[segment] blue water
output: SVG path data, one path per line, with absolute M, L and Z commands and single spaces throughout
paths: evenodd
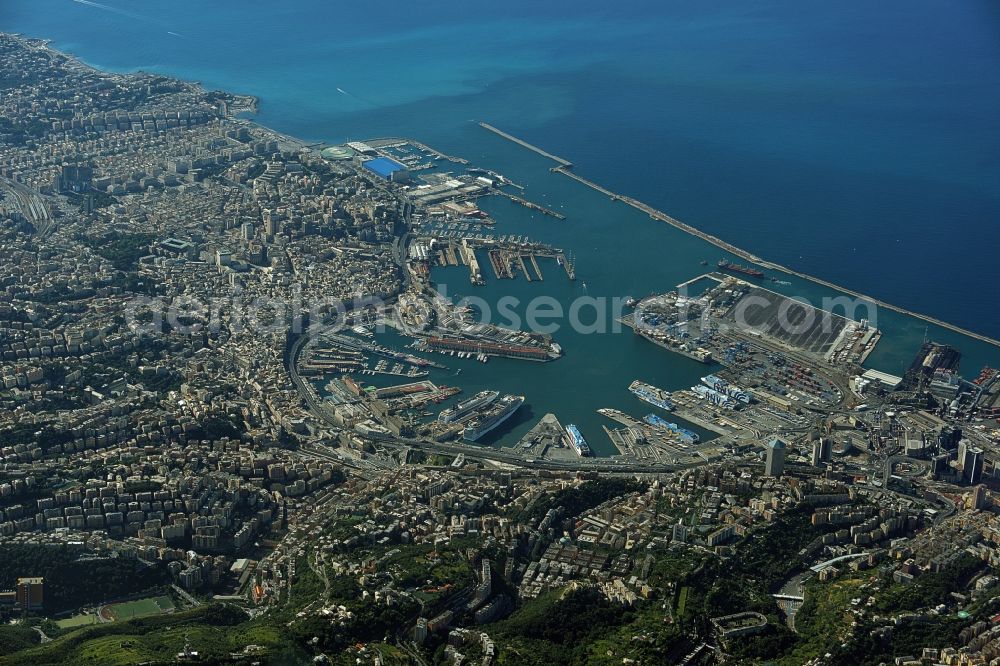
M 1000 299 L 997 295 L 1000 200 L 1000 9 L 989 0 L 808 3 L 792 0 L 618 3 L 509 1 L 500 5 L 445 1 L 426 3 L 339 3 L 317 0 L 282 3 L 187 0 L 79 2 L 72 0 L 6 0 L 0 10 L 0 28 L 46 38 L 94 65 L 117 71 L 150 70 L 261 97 L 260 122 L 305 138 L 332 142 L 389 135 L 411 136 L 527 183 L 529 196 L 564 209 L 570 219 L 561 224 L 497 201 L 503 233 L 525 233 L 577 252 L 581 278 L 595 295 L 643 294 L 670 287 L 701 272 L 700 260 L 717 260 L 719 251 L 548 171 L 550 163 L 484 131 L 471 121 L 486 120 L 573 161 L 581 174 L 646 202 L 767 258 L 991 336 L 1000 337 Z M 603 439 L 593 408 L 618 405 L 623 382 L 645 371 L 647 380 L 673 389 L 689 383 L 703 368 L 626 339 L 613 345 L 565 333 L 566 358 L 529 373 L 515 361 L 502 381 L 496 377 L 507 361 L 467 370 L 468 385 L 530 381 L 534 411 L 580 422 L 589 441 Z M 962 348 L 966 375 L 1000 359 L 997 349 L 882 310 L 878 323 L 888 334 L 869 364 L 898 374 L 908 363 L 924 334 Z M 556 280 L 549 266 L 544 284 L 488 284 L 484 293 L 576 295 L 581 285 Z M 827 291 L 792 279 L 785 292 L 816 298 Z M 465 275 L 444 271 L 435 276 L 467 294 Z

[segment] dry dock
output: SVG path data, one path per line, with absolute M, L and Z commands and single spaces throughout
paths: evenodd
M 532 277 L 524 261 L 524 256 L 518 253 L 517 258 L 518 265 L 525 278 L 528 282 L 532 282 Z

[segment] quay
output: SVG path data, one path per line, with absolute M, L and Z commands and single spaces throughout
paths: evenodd
M 949 323 L 935 317 L 910 310 L 841 286 L 827 280 L 765 260 L 745 250 L 683 222 L 634 198 L 614 192 L 573 172 L 573 164 L 567 160 L 556 156 L 481 121 L 481 126 L 504 138 L 557 162 L 558 166 L 551 168 L 552 172 L 559 173 L 603 194 L 615 201 L 620 201 L 647 214 L 652 218 L 667 223 L 684 232 L 699 238 L 744 260 L 768 269 L 783 272 L 902 314 L 907 315 L 1000 348 L 1000 340 Z
M 468 239 L 463 239 L 459 248 L 459 254 L 465 264 L 469 267 L 470 273 L 470 282 L 474 285 L 481 285 L 485 284 L 478 261 L 476 257 L 474 248 L 470 247 L 468 243 Z
M 722 361 L 712 357 L 711 354 L 706 355 L 697 353 L 685 348 L 651 336 L 636 327 L 632 313 L 617 319 L 618 322 L 632 329 L 634 333 L 646 340 L 667 350 L 686 357 L 695 361 L 706 364 L 716 362 L 724 366 L 727 364 Z
M 560 449 L 564 428 L 555 415 L 547 412 L 538 423 L 534 426 L 521 438 L 516 446 L 524 451 L 525 455 L 530 455 L 535 458 L 545 458 L 555 450 Z
M 626 443 L 620 431 L 616 429 L 612 429 L 605 425 L 602 425 L 603 430 L 619 452 L 620 455 L 629 455 L 634 453 Z

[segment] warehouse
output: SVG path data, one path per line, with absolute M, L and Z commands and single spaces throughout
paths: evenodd
M 387 181 L 406 181 L 410 178 L 408 172 L 403 165 L 391 159 L 384 157 L 380 157 L 363 162 L 363 167 Z

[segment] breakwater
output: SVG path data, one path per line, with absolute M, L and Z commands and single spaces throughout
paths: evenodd
M 607 196 L 613 200 L 621 202 L 647 214 L 652 218 L 664 222 L 747 261 L 768 269 L 782 272 L 843 293 L 887 309 L 904 314 L 1000 348 L 1000 341 L 985 335 L 974 332 L 931 316 L 904 308 L 836 284 L 827 280 L 768 261 L 748 251 L 733 245 L 713 235 L 700 230 L 632 197 L 617 193 L 574 172 L 572 162 L 557 156 L 484 122 L 479 122 L 480 126 L 502 137 L 556 162 L 558 166 L 551 168 L 552 172 L 561 174 Z

